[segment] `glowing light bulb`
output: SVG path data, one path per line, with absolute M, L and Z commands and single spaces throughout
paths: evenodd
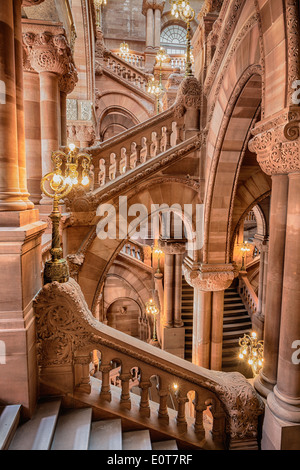
M 58 186 L 61 182 L 62 178 L 60 175 L 56 174 L 53 176 L 53 183 L 57 184 Z
M 82 179 L 82 185 L 86 186 L 87 185 L 89 184 L 89 180 L 88 176 L 84 176 Z
M 244 357 L 242 353 L 240 354 L 239 355 L 240 360 L 241 359 L 245 358 Z
M 174 390 L 177 390 L 178 388 L 178 384 L 174 384 L 173 386 Z
M 72 184 L 72 179 L 69 177 L 68 176 L 65 180 L 65 182 L 68 186 L 72 186 L 73 182 Z
M 251 336 L 254 338 L 258 337 L 256 336 L 258 335 L 254 332 L 252 332 Z
M 72 153 L 74 151 L 76 147 L 75 144 L 71 143 L 70 145 L 69 143 L 69 148 L 71 151 Z

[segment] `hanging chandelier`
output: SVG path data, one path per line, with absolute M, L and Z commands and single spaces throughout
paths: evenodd
M 186 63 L 186 71 L 185 75 L 188 77 L 193 76 L 192 67 L 191 44 L 191 23 L 195 17 L 195 11 L 190 5 L 189 0 L 170 0 L 171 9 L 171 13 L 176 19 L 181 18 L 187 25 L 187 40 Z
M 264 349 L 262 340 L 259 341 L 255 332 L 252 332 L 250 336 L 246 334 L 239 340 L 240 349 L 239 358 L 247 362 L 251 367 L 254 375 L 258 374 L 263 365 L 263 349 Z

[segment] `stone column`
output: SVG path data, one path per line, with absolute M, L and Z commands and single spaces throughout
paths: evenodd
M 160 247 L 165 254 L 164 269 L 164 320 L 162 334 L 162 349 L 166 350 L 180 357 L 184 358 L 184 343 L 185 329 L 181 317 L 182 275 L 182 265 L 183 255 L 185 252 L 185 241 L 164 240 L 160 239 L 159 242 Z
M 143 0 L 142 11 L 146 18 L 146 38 L 145 61 L 145 68 L 151 72 L 153 71 L 153 67 L 155 64 L 155 58 L 157 50 L 160 46 L 161 20 L 162 11 L 164 10 L 165 0 Z
M 18 147 L 18 128 L 17 109 L 15 55 L 14 20 L 14 7 L 13 0 L 8 0 L 0 10 L 0 80 L 4 84 L 5 92 L 5 104 L 0 104 L 0 163 L 1 167 L 0 182 L 0 211 L 20 211 L 27 209 L 27 204 L 23 199 L 23 195 L 20 189 L 20 183 Z M 20 101 L 20 94 L 17 100 Z
M 25 139 L 24 103 L 24 96 L 23 92 L 24 88 L 23 71 L 23 55 L 22 34 L 21 11 L 22 0 L 14 0 L 14 32 L 15 54 L 16 85 L 17 125 L 18 156 L 19 176 L 19 184 L 22 198 L 26 204 L 28 209 L 34 208 L 34 204 L 28 199 L 29 195 L 27 188 L 26 160 Z
M 24 99 L 25 121 L 25 140 L 26 154 L 27 176 L 27 184 L 31 200 L 36 204 L 38 204 L 41 198 L 41 193 L 40 184 L 42 176 L 41 136 L 40 113 L 40 85 L 39 74 L 32 70 L 24 68 Z
M 161 26 L 161 21 L 162 9 L 160 8 L 156 8 L 154 11 L 154 47 L 157 49 L 161 48 L 160 47 Z
M 222 366 L 222 350 L 223 328 L 224 292 L 231 285 L 234 279 L 234 269 L 232 265 L 212 265 L 198 264 L 187 258 L 184 264 L 184 273 L 186 281 L 194 288 L 194 306 L 193 329 L 193 363 L 200 366 L 217 370 L 221 370 Z
M 300 371 L 297 357 L 293 348 L 300 338 L 300 322 L 299 318 L 300 304 L 299 286 L 300 282 L 300 209 L 299 202 L 300 180 L 300 114 L 299 107 L 289 107 L 272 122 L 258 123 L 253 132 L 255 136 L 250 143 L 250 150 L 256 151 L 258 161 L 263 171 L 272 177 L 272 188 L 268 266 L 268 288 L 266 302 L 265 325 L 264 369 L 254 385 L 260 393 L 268 396 L 263 427 L 262 450 L 300 450 Z
M 152 8 L 148 8 L 147 10 L 146 17 L 146 48 L 153 48 L 154 46 L 154 12 Z
M 300 339 L 300 205 L 299 201 L 300 193 L 300 168 L 298 173 L 289 173 L 289 180 L 288 210 L 287 221 L 284 272 L 282 298 L 282 307 L 280 329 L 280 336 L 278 365 L 277 384 L 274 389 L 274 395 L 270 401 L 269 405 L 276 415 L 291 422 L 299 423 L 299 428 L 297 433 L 300 438 L 300 368 L 299 361 L 296 353 L 293 361 L 294 346 Z
M 70 47 L 67 41 L 63 27 L 49 25 L 45 31 L 43 25 L 38 26 L 27 20 L 23 22 L 23 41 L 25 52 L 32 68 L 39 73 L 40 83 L 40 107 L 41 129 L 42 153 L 42 170 L 43 176 L 52 170 L 52 163 L 51 158 L 52 152 L 58 149 L 61 143 L 61 133 L 62 129 L 61 120 L 61 104 L 60 89 L 66 93 L 69 81 L 73 85 L 77 79 L 77 75 Z M 49 204 L 49 199 L 43 196 L 40 204 Z M 65 134 L 62 140 L 66 140 Z

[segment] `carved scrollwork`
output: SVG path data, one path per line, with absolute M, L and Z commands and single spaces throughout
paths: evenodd
M 185 278 L 188 284 L 194 288 L 204 292 L 214 292 L 226 290 L 228 288 L 229 288 L 233 281 L 235 276 L 234 269 L 232 265 L 200 265 L 199 269 L 191 269 L 189 266 L 183 265 L 183 270 Z
M 194 77 L 186 77 L 181 83 L 179 87 L 175 104 L 175 116 L 179 118 L 183 116 L 187 109 L 190 108 L 200 109 L 201 105 L 202 88 L 200 82 Z

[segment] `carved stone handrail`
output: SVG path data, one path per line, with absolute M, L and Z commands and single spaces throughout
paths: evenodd
M 247 275 L 246 271 L 245 273 L 240 273 L 239 276 L 239 284 L 238 291 L 251 318 L 257 313 L 258 309 L 258 298 L 247 276 Z
M 118 176 L 123 175 L 161 153 L 170 149 L 183 141 L 183 117 L 175 118 L 174 108 L 169 110 L 136 126 L 96 146 L 88 148 L 88 152 L 93 156 L 94 174 L 94 188 L 102 187 L 109 182 L 116 179 Z
M 258 448 L 258 419 L 263 411 L 263 404 L 250 383 L 239 373 L 226 373 L 207 370 L 172 355 L 150 345 L 100 323 L 94 318 L 88 308 L 79 285 L 71 278 L 67 283 L 61 284 L 55 282 L 44 286 L 33 301 L 36 316 L 38 359 L 41 380 L 44 388 L 59 390 L 63 395 L 80 391 L 84 392 L 84 398 L 86 402 L 91 391 L 90 380 L 90 364 L 92 360 L 91 354 L 96 349 L 101 355 L 100 370 L 102 374 L 102 382 L 99 397 L 99 403 L 108 403 L 111 399 L 109 375 L 114 363 L 121 364 L 121 375 L 122 388 L 119 407 L 130 415 L 131 403 L 129 389 L 132 369 L 138 367 L 140 372 L 139 385 L 141 389 L 139 424 L 144 424 L 145 416 L 150 417 L 149 390 L 151 386 L 151 376 L 158 376 L 159 411 L 155 419 L 167 433 L 170 425 L 167 402 L 170 391 L 177 383 L 177 391 L 176 395 L 178 403 L 177 424 L 177 437 L 184 441 L 187 432 L 192 432 L 185 418 L 185 407 L 180 405 L 186 402 L 188 393 L 192 391 L 195 397 L 194 433 L 200 446 L 205 445 L 205 434 L 203 424 L 203 412 L 209 405 L 213 418 L 212 438 L 218 441 L 223 441 L 230 448 Z

